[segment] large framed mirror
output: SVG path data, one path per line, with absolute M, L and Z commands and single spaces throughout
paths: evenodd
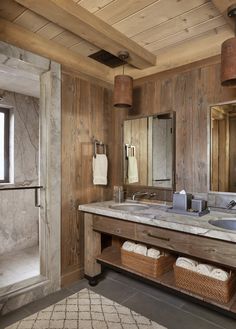
M 236 193 L 236 100 L 235 102 L 212 105 L 210 108 L 210 175 L 210 191 L 217 192 L 225 192 Z
M 154 115 L 125 120 L 123 127 L 123 170 L 124 184 L 131 185 L 144 186 L 175 190 L 175 112 L 166 112 Z

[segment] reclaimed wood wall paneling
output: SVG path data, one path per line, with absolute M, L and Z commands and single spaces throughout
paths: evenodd
M 166 72 L 166 77 L 163 73 L 135 81 L 134 93 L 134 109 L 128 113 L 128 118 L 136 117 L 138 115 L 150 115 L 157 113 L 168 111 L 176 111 L 176 176 L 177 182 L 176 189 L 179 190 L 184 188 L 190 192 L 207 192 L 208 188 L 207 184 L 208 170 L 207 148 L 208 140 L 207 128 L 208 124 L 209 106 L 215 104 L 236 99 L 236 90 L 233 88 L 223 88 L 220 84 L 220 63 L 216 63 L 212 57 L 212 63 L 208 60 L 206 65 L 202 62 L 189 67 L 182 72 L 173 70 L 173 74 L 171 71 Z
M 84 258 L 84 233 L 83 214 L 77 211 L 79 204 L 111 199 L 111 175 L 112 143 L 111 139 L 112 133 L 111 91 L 100 86 L 63 72 L 62 77 L 62 253 L 61 257 L 62 261 L 62 285 L 67 285 L 71 282 L 78 280 L 83 276 Z M 94 186 L 92 182 L 92 175 L 93 137 L 106 143 L 107 147 L 109 162 L 109 174 L 107 186 Z

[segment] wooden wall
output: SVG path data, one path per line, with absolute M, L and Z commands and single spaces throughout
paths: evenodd
M 231 118 L 230 121 L 230 139 L 229 150 L 230 154 L 229 173 L 229 191 L 232 192 L 236 192 L 236 172 L 235 168 L 236 154 L 236 118 Z
M 207 177 L 208 173 L 207 152 L 207 129 L 208 123 L 209 105 L 230 100 L 236 99 L 236 89 L 224 88 L 220 87 L 220 66 L 218 57 L 212 59 L 198 62 L 175 70 L 168 71 L 141 79 L 136 80 L 134 92 L 134 107 L 128 114 L 129 119 L 133 116 L 151 114 L 167 111 L 176 111 L 176 178 L 177 182 L 176 189 L 179 190 L 184 188 L 190 192 L 207 192 Z
M 112 113 L 111 109 L 112 91 L 93 83 L 72 75 L 64 70 L 62 76 L 62 257 L 62 285 L 66 285 L 81 278 L 83 274 L 83 255 L 84 251 L 83 242 L 83 215 L 77 211 L 79 204 L 111 199 L 112 195 L 112 169 L 110 165 L 112 157 L 112 141 L 111 136 L 117 132 L 112 125 Z M 101 187 L 92 185 L 92 175 L 93 137 L 106 143 L 107 147 L 109 162 L 109 182 L 108 186 Z M 116 162 L 116 155 L 114 159 Z
M 219 58 L 213 58 L 206 61 L 202 61 L 194 64 L 141 79 L 135 81 L 134 96 L 134 110 L 112 109 L 112 91 L 88 81 L 82 79 L 64 71 L 62 75 L 62 284 L 65 285 L 82 277 L 83 273 L 83 216 L 77 210 L 79 204 L 110 199 L 112 198 L 112 186 L 123 183 L 122 160 L 122 126 L 124 118 L 134 118 L 138 116 L 176 110 L 176 168 L 177 190 L 184 188 L 190 192 L 207 192 L 207 177 L 208 173 L 207 152 L 207 132 L 209 105 L 225 101 L 236 99 L 236 89 L 220 88 L 220 69 Z M 109 167 L 109 187 L 95 187 L 92 183 L 92 161 L 93 147 L 92 140 L 93 136 L 104 141 L 108 145 Z M 165 198 L 171 198 L 170 192 L 166 192 Z

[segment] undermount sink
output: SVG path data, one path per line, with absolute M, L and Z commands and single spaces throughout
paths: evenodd
M 210 224 L 224 229 L 236 231 L 236 218 L 221 218 L 223 219 L 214 220 L 210 220 L 209 222 Z
M 117 204 L 109 206 L 111 209 L 125 211 L 139 211 L 148 209 L 149 207 L 148 205 L 132 203 L 120 203 L 122 204 Z

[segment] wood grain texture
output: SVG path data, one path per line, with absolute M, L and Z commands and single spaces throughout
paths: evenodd
M 213 20 L 215 17 L 219 17 L 219 12 L 211 2 L 207 2 L 192 10 L 186 12 L 162 23 L 156 25 L 149 29 L 135 35 L 132 39 L 136 41 L 141 45 L 145 46 L 157 41 L 167 38 L 183 31 L 188 32 L 188 29 L 199 25 L 205 22 Z
M 111 76 L 111 71 L 104 65 L 96 62 L 91 59 L 75 53 L 63 46 L 55 42 L 47 40 L 43 37 L 25 29 L 16 24 L 10 22 L 4 19 L 0 18 L 0 37 L 2 41 L 9 43 L 27 50 L 55 61 L 72 69 L 94 77 L 98 79 L 106 81 L 110 83 L 114 82 Z
M 150 5 L 145 7 L 137 12 L 131 16 L 129 16 L 114 25 L 118 30 L 130 37 L 139 33 L 143 31 L 151 28 L 156 25 L 158 25 L 184 13 L 209 1 L 206 0 L 199 0 L 183 1 L 163 0 L 159 0 Z
M 93 229 L 96 231 L 105 233 L 109 234 L 126 238 L 135 239 L 135 227 L 133 223 L 127 221 L 117 220 L 110 217 L 108 217 L 93 215 Z
M 75 280 L 76 275 L 72 275 L 77 272 L 77 280 L 82 276 L 84 264 L 84 229 L 83 214 L 77 211 L 79 204 L 111 199 L 112 195 L 111 182 L 111 172 L 109 167 L 108 186 L 94 186 L 92 182 L 92 167 L 93 145 L 92 140 L 93 136 L 107 144 L 109 163 L 111 163 L 112 152 L 111 135 L 111 113 L 112 95 L 111 91 L 75 76 L 64 73 L 62 75 L 62 283 L 68 284 L 70 280 Z
M 223 265 L 236 269 L 236 255 L 234 243 L 227 242 L 213 239 L 175 231 L 148 226 L 149 225 L 136 224 L 136 240 L 142 242 L 169 250 L 186 255 L 191 255 L 192 257 L 196 257 L 203 260 L 206 260 Z
M 176 231 L 133 222 L 129 221 L 129 222 L 115 218 L 93 215 L 88 215 L 93 217 L 93 227 L 95 231 L 103 232 L 123 238 L 143 243 L 148 246 L 154 246 L 171 252 L 175 255 L 181 254 L 191 256 L 201 260 L 206 260 L 218 264 L 230 267 L 235 270 L 236 266 L 236 255 L 235 244 L 230 242 L 218 240 L 211 238 Z
M 211 1 L 220 13 L 224 15 L 225 20 L 232 29 L 233 32 L 234 30 L 234 21 L 228 17 L 227 12 L 228 7 L 234 4 L 236 2 L 233 0 L 211 0 Z
M 229 137 L 230 142 L 229 146 L 230 154 L 229 173 L 230 180 L 229 183 L 229 187 L 230 187 L 229 191 L 234 192 L 236 192 L 236 173 L 235 169 L 236 151 L 236 118 L 231 118 L 230 121 L 230 139 Z
M 82 38 L 88 41 L 96 46 L 109 52 L 116 56 L 117 56 L 118 52 L 124 49 L 128 51 L 130 54 L 129 62 L 136 67 L 141 69 L 155 65 L 156 61 L 156 57 L 152 53 L 138 45 L 138 44 L 124 35 L 114 28 L 72 1 L 62 0 L 43 0 L 39 1 L 25 0 L 15 0 L 17 2 L 41 16 Z
M 223 88 L 220 84 L 220 65 L 216 58 L 212 58 L 212 64 L 210 60 L 196 63 L 182 68 L 171 71 L 168 71 L 135 81 L 134 94 L 134 109 L 130 110 L 127 117 L 130 118 L 138 116 L 148 115 L 165 111 L 176 111 L 176 166 L 177 190 L 185 189 L 191 192 L 207 192 L 208 162 L 207 148 L 208 138 L 207 132 L 209 109 L 210 104 L 216 104 L 221 102 L 234 100 L 236 96 L 236 90 L 231 88 Z
M 101 265 L 96 262 L 96 257 L 101 254 L 101 234 L 93 230 L 93 215 L 91 214 L 85 213 L 84 217 L 85 219 L 85 231 L 84 229 L 85 236 L 85 247 L 84 251 L 85 265 L 85 274 L 91 277 L 95 276 L 101 273 Z

